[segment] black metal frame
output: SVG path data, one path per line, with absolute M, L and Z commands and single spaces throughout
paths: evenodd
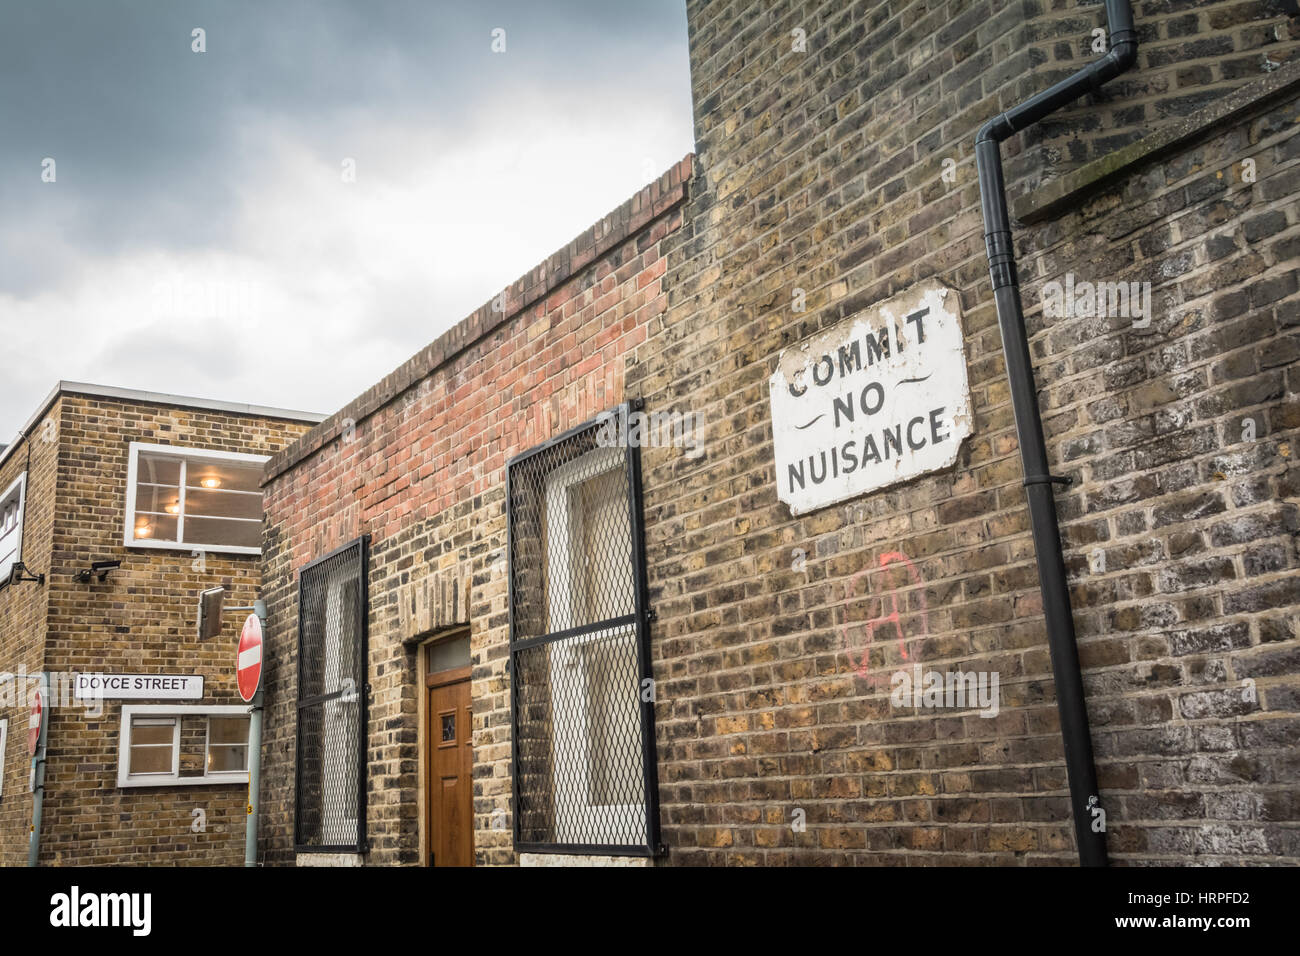
M 296 853 L 363 853 L 368 851 L 367 820 L 367 789 L 368 701 L 370 692 L 368 646 L 369 620 L 369 550 L 371 535 L 365 534 L 315 559 L 298 570 L 298 679 L 296 708 L 295 757 L 294 844 Z M 302 737 L 302 709 L 336 698 L 337 693 L 316 696 L 304 702 L 301 695 L 303 624 L 303 599 L 302 576 L 318 566 L 354 548 L 360 548 L 360 658 L 363 678 L 355 691 L 358 695 L 357 812 L 357 842 L 353 844 L 338 844 L 320 845 L 302 843 L 299 823 L 301 816 Z
M 648 679 L 653 680 L 648 623 L 655 617 L 649 603 L 644 541 L 643 495 L 640 468 L 640 447 L 624 444 L 634 585 L 635 614 L 521 640 L 516 639 L 514 555 L 514 521 L 511 478 L 513 469 L 530 459 L 597 427 L 611 415 L 622 421 L 632 412 L 644 410 L 644 400 L 636 397 L 509 459 L 506 466 L 506 497 L 508 585 L 510 704 L 511 711 L 512 835 L 516 851 L 644 857 L 657 857 L 667 852 L 660 839 L 657 763 L 653 698 L 645 702 L 638 693 L 640 719 L 642 779 L 645 802 L 645 844 L 588 844 L 523 841 L 518 803 L 519 764 L 517 655 L 525 649 L 617 625 L 635 624 L 637 647 L 638 688 Z

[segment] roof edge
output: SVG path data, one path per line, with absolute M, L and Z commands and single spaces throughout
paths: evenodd
M 59 396 L 63 394 L 115 399 L 142 404 L 163 405 L 191 409 L 226 412 L 259 417 L 318 424 L 328 417 L 324 414 L 241 403 L 79 382 L 60 380 L 23 425 L 16 439 L 0 452 L 0 466 L 24 442 L 37 422 L 46 415 Z

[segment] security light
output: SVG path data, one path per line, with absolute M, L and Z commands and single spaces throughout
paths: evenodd
M 18 561 L 12 565 L 9 577 L 9 583 L 11 586 L 25 581 L 32 581 L 42 585 L 45 583 L 45 574 L 32 574 L 25 566 L 24 562 Z
M 109 572 L 121 567 L 121 560 L 94 561 L 89 568 L 81 569 L 77 572 L 77 581 L 84 583 L 89 582 L 93 575 L 101 583 L 105 581 Z
M 225 588 L 220 586 L 200 592 L 199 597 L 198 622 L 198 634 L 200 639 L 215 637 L 220 634 Z

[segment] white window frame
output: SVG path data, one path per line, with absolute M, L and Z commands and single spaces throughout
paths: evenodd
M 11 498 L 16 490 L 18 495 L 18 510 L 17 521 L 13 532 L 17 537 L 15 549 L 12 559 L 7 561 L 0 559 L 0 587 L 8 583 L 10 572 L 14 564 L 22 560 L 23 523 L 24 523 L 26 499 L 25 495 L 27 472 L 23 471 L 5 490 L 0 496 L 0 512 L 3 512 L 3 504 Z
M 261 555 L 261 548 L 229 545 L 217 545 L 184 542 L 184 521 L 178 523 L 180 541 L 167 541 L 150 538 L 135 539 L 138 466 L 140 453 L 168 456 L 180 459 L 182 463 L 179 479 L 180 515 L 184 515 L 187 459 L 200 459 L 245 464 L 265 464 L 271 457 L 263 455 L 208 450 L 176 445 L 166 445 L 138 442 L 130 442 L 129 452 L 125 520 L 123 543 L 126 547 L 177 550 L 193 550 L 211 553 Z M 232 519 L 225 520 L 253 521 L 254 519 Z M 263 518 L 257 520 L 259 524 L 265 522 Z
M 8 718 L 0 719 L 0 796 L 3 796 L 4 780 L 4 774 L 8 726 Z
M 186 716 L 223 717 L 247 716 L 252 713 L 249 705 L 204 705 L 200 706 L 138 705 L 127 704 L 122 707 L 119 741 L 119 755 L 117 785 L 123 788 L 187 785 L 206 785 L 232 783 L 248 783 L 248 771 L 211 773 L 207 772 L 207 750 L 211 726 L 205 721 L 204 774 L 194 776 L 181 776 L 179 772 L 181 723 Z M 172 753 L 172 773 L 130 775 L 131 720 L 135 717 L 175 718 Z
M 249 771 L 229 771 L 209 772 L 208 768 L 210 761 L 212 742 L 212 717 L 227 717 L 229 715 L 210 714 L 205 722 L 204 771 L 206 776 L 210 778 L 223 777 L 241 773 L 246 778 Z M 250 746 L 248 736 L 243 744 L 246 754 L 245 764 L 250 763 L 251 755 Z M 243 716 L 251 717 L 251 708 L 243 708 L 244 712 Z M 224 742 L 217 745 L 225 747 L 240 745 Z
M 590 709 L 583 656 L 584 647 L 598 641 L 626 642 L 635 661 L 637 636 L 635 623 L 597 631 L 557 643 L 551 656 L 550 673 L 553 701 L 568 701 L 575 713 L 570 725 L 584 727 L 581 741 L 569 735 L 556 735 L 554 765 L 577 769 L 575 784 L 555 791 L 556 839 L 563 843 L 618 844 L 620 831 L 626 831 L 628 818 L 635 821 L 636 832 L 645 832 L 646 803 L 601 805 L 591 803 L 589 771 L 592 736 L 587 721 Z M 598 448 L 553 471 L 546 479 L 546 518 L 549 538 L 560 546 L 549 545 L 550 577 L 547 588 L 551 633 L 572 628 L 572 593 L 577 583 L 573 562 L 573 516 L 569 489 L 577 484 L 626 466 L 624 448 Z

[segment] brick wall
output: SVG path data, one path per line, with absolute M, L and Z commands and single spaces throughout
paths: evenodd
M 1139 0 L 1134 3 L 1135 24 L 1138 29 L 1138 64 L 1136 70 L 1037 126 L 1026 142 L 1040 145 L 1038 181 L 1140 139 L 1158 127 L 1203 107 L 1216 99 L 1295 60 L 1300 47 L 1300 10 L 1286 0 Z M 1034 82 L 1062 78 L 1095 56 L 1091 31 L 1102 25 L 1106 13 L 1098 3 L 1056 3 L 1038 13 L 1027 34 L 1039 65 Z
M 666 299 L 660 287 L 669 252 L 678 244 L 690 157 L 506 290 L 499 310 L 488 303 L 271 462 L 266 486 L 267 532 L 264 562 L 271 627 L 268 642 L 263 851 L 268 862 L 293 862 L 297 571 L 303 564 L 364 533 L 371 534 L 369 720 L 367 739 L 369 864 L 412 864 L 420 861 L 417 639 L 458 624 L 471 624 L 475 845 L 480 864 L 514 862 L 509 830 L 491 826 L 493 810 L 509 811 L 510 726 L 505 666 L 508 637 L 505 566 L 504 466 L 507 459 L 623 401 L 625 377 L 636 348 L 660 330 Z
M 48 575 L 45 589 L 25 583 L 21 594 L 43 634 L 44 668 L 53 672 L 194 673 L 205 675 L 204 700 L 184 703 L 239 704 L 233 680 L 234 628 L 229 622 L 223 639 L 199 641 L 196 632 L 196 595 L 202 589 L 225 583 L 235 603 L 250 603 L 259 584 L 259 557 L 206 553 L 200 562 L 191 549 L 153 550 L 123 548 L 129 445 L 131 441 L 270 455 L 307 430 L 304 423 L 63 393 L 50 413 L 56 440 L 43 446 L 40 431 L 32 436 L 34 468 L 41 477 L 40 498 L 32 497 L 47 544 L 44 554 L 34 553 L 28 565 Z M 238 864 L 243 858 L 245 786 L 238 784 L 118 788 L 117 779 L 121 701 L 105 701 L 99 717 L 80 707 L 55 709 L 50 716 L 41 856 L 42 864 Z M 18 738 L 11 737 L 5 795 L 0 801 L 6 861 L 24 860 L 32 797 L 27 793 L 26 712 L 21 712 Z M 102 583 L 75 581 L 76 570 L 104 558 L 124 563 Z M 21 632 L 0 621 L 5 662 L 12 660 Z M 192 832 L 195 807 L 206 811 L 206 832 Z M 192 745 L 182 757 L 191 764 L 195 758 Z M 0 589 L 0 603 L 12 599 Z M 57 460 L 57 491 L 52 479 Z
M 1300 850 L 1295 749 L 1300 698 L 1300 581 L 1296 551 L 1300 478 L 1293 451 L 1300 423 L 1300 214 L 1300 63 L 1281 99 L 1226 119 L 1171 154 L 1139 162 L 1124 179 L 1025 235 L 1025 290 L 1051 456 L 1076 482 L 1059 500 L 1097 758 L 1113 820 L 1111 850 L 1119 860 L 1293 862 Z M 1150 282 L 1154 304 L 1150 327 L 1137 328 L 1126 318 L 1043 317 L 1043 287 L 1070 272 L 1082 278 Z
M 31 428 L 31 439 L 17 441 L 0 469 L 0 493 L 26 470 L 27 476 L 23 521 L 23 560 L 28 567 L 44 572 L 50 564 L 54 518 L 58 442 L 44 439 L 56 435 L 60 411 L 58 403 Z M 3 776 L 3 791 L 0 795 L 0 866 L 26 865 L 31 803 L 28 793 L 29 758 L 27 752 L 28 696 L 35 682 L 0 683 L 0 699 L 11 706 L 0 705 L 0 719 L 7 719 L 8 737 L 0 772 Z M 15 586 L 0 585 L 0 673 L 39 673 L 44 665 L 48 589 L 29 581 Z
M 971 150 L 978 125 L 1046 83 L 1066 51 L 1035 57 L 1044 40 L 1100 25 L 1100 12 L 992 2 L 825 4 L 688 3 L 699 162 L 687 212 L 692 237 L 669 256 L 665 329 L 639 349 L 627 385 L 653 408 L 686 406 L 708 422 L 702 459 L 654 448 L 644 451 L 649 579 L 659 617 L 653 637 L 664 836 L 671 863 L 1072 863 L 1074 850 L 1059 733 L 1012 415 L 985 263 Z M 1211 143 L 1179 142 L 1131 167 L 1091 169 L 1113 185 L 1019 235 L 1027 305 L 1041 283 L 1073 266 L 1095 279 L 1150 278 L 1157 287 L 1160 321 L 1150 335 L 1095 322 L 1031 320 L 1054 467 L 1081 482 L 1058 497 L 1069 553 L 1093 731 L 1116 859 L 1236 862 L 1294 859 L 1296 764 L 1281 742 L 1295 733 L 1296 635 L 1293 438 L 1294 264 L 1294 134 L 1278 117 L 1219 126 Z M 766 383 L 779 350 L 930 276 L 961 292 L 976 432 L 951 471 L 796 518 L 776 500 Z M 1173 126 L 1249 79 L 1220 48 L 1251 58 L 1265 42 L 1245 4 L 1203 3 L 1176 25 L 1164 15 L 1193 4 L 1138 4 L 1138 30 L 1168 39 L 1142 52 L 1137 72 L 1073 111 L 1041 141 L 1026 136 L 1007 146 L 1009 179 L 1026 190 L 1138 136 Z M 892 707 L 886 677 L 901 665 L 900 638 L 910 661 L 939 669 L 1000 673 L 1001 713 L 994 719 Z M 1252 155 L 1263 172 L 1251 189 L 1231 188 L 1232 164 Z M 1231 439 L 1243 413 L 1257 416 L 1260 441 L 1238 448 Z M 1082 556 L 1101 544 L 1109 571 L 1087 574 Z M 1256 679 L 1257 704 L 1238 704 L 1244 677 Z M 791 50 L 793 29 L 806 33 L 806 52 Z M 1179 101 L 1180 82 L 1206 95 Z M 1272 12 L 1269 27 L 1295 27 Z M 854 672 L 866 652 L 869 677 Z
M 1140 47 L 1136 69 L 1107 85 L 1105 89 L 1055 114 L 1024 135 L 1024 157 L 1008 164 L 1010 170 L 1022 172 L 1030 183 L 1039 183 L 1134 141 L 1295 60 L 1300 49 L 1300 8 L 1286 0 L 1136 0 L 1133 6 Z M 1104 9 L 1099 2 L 1027 3 L 1031 15 L 1025 27 L 1021 65 L 1033 65 L 1017 92 L 1018 98 L 1064 77 L 1097 56 L 1091 31 L 1104 25 Z

